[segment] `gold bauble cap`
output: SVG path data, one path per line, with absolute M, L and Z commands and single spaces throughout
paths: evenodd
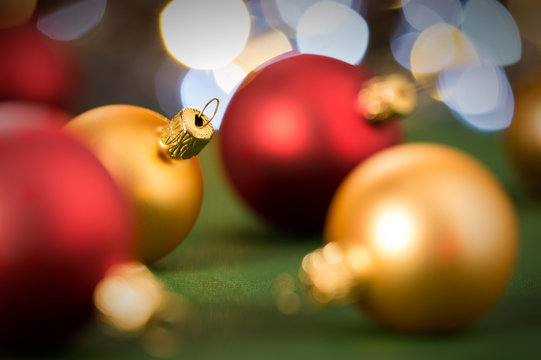
M 166 148 L 167 152 L 172 159 L 189 159 L 198 154 L 212 138 L 214 131 L 211 121 L 214 117 L 217 111 L 219 103 L 219 99 L 215 98 L 208 102 L 202 110 L 191 108 L 183 108 L 162 130 L 160 140 L 161 145 Z M 214 101 L 217 103 L 214 113 L 210 119 L 202 112 Z

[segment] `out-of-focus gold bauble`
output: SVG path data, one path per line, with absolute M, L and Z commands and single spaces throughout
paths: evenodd
M 195 222 L 201 206 L 203 186 L 200 164 L 196 157 L 186 160 L 175 160 L 169 157 L 160 144 L 160 136 L 162 129 L 170 123 L 166 118 L 150 110 L 134 106 L 124 105 L 111 105 L 93 109 L 78 116 L 68 123 L 65 129 L 91 148 L 132 201 L 136 212 L 137 220 L 137 229 L 136 250 L 141 261 L 148 263 L 158 260 L 176 248 L 188 234 Z
M 330 206 L 325 232 L 326 240 L 341 245 L 352 268 L 360 268 L 362 291 L 359 296 L 361 306 L 379 322 L 392 329 L 417 332 L 447 331 L 463 328 L 490 308 L 499 299 L 510 280 L 517 252 L 517 224 L 513 207 L 503 188 L 490 172 L 472 157 L 455 149 L 440 145 L 419 143 L 396 146 L 373 156 L 354 170 L 340 186 Z
M 507 133 L 508 147 L 513 160 L 525 183 L 534 193 L 541 196 L 541 71 L 536 74 L 530 75 L 520 84 L 515 88 L 515 111 L 513 119 Z

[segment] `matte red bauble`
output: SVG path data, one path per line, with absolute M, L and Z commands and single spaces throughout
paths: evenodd
M 132 238 L 133 226 L 129 207 L 109 174 L 97 159 L 83 146 L 59 131 L 45 130 L 24 130 L 0 136 L 0 351 L 10 348 L 28 350 L 34 347 L 61 345 L 66 343 L 70 335 L 92 315 L 93 309 L 92 297 L 94 288 L 110 266 L 132 259 Z
M 0 103 L 0 132 L 12 131 L 16 129 L 39 128 L 52 128 L 59 129 L 74 117 L 67 112 L 49 105 L 32 102 L 22 101 L 4 101 Z
M 348 172 L 360 162 L 376 152 L 399 142 L 401 135 L 399 124 L 393 121 L 373 125 L 363 116 L 364 110 L 358 99 L 359 92 L 371 76 L 364 67 L 351 65 L 335 59 L 314 55 L 298 55 L 278 61 L 250 74 L 231 99 L 223 119 L 220 131 L 221 154 L 226 172 L 235 188 L 241 196 L 254 210 L 271 223 L 283 229 L 305 232 L 320 231 L 323 226 L 326 211 L 335 190 Z
M 79 70 L 73 55 L 63 44 L 54 41 L 41 34 L 31 22 L 27 25 L 0 30 L 0 100 L 27 100 L 41 102 L 64 107 L 68 107 L 74 103 L 79 96 L 79 90 L 80 77 Z

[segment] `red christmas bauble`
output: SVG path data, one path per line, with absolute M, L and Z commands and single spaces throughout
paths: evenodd
M 0 100 L 25 100 L 41 102 L 64 107 L 68 107 L 78 100 L 80 89 L 80 72 L 72 52 L 61 43 L 53 41 L 40 33 L 32 22 L 26 25 L 0 30 Z
M 95 157 L 84 146 L 57 130 L 20 130 L 9 134 L 0 134 L 0 224 L 0 349 L 28 349 L 34 347 L 64 345 L 70 336 L 92 315 L 93 309 L 92 297 L 94 288 L 110 266 L 132 259 L 133 226 L 129 207 L 109 174 Z
M 364 83 L 372 77 L 364 67 L 351 65 L 335 59 L 314 55 L 298 55 L 278 61 L 250 74 L 233 96 L 225 113 L 219 134 L 224 167 L 234 187 L 245 201 L 257 212 L 273 224 L 284 229 L 305 232 L 318 231 L 322 229 L 328 205 L 334 192 L 346 174 L 360 162 L 376 152 L 400 142 L 401 130 L 398 122 L 390 121 L 376 125 L 370 123 L 364 118 L 358 95 Z
M 59 129 L 74 117 L 64 110 L 45 104 L 23 101 L 4 101 L 0 103 L 0 132 L 12 131 L 16 129 L 29 128 L 54 128 Z

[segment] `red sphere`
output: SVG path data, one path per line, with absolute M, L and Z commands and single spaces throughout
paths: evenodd
M 93 311 L 92 297 L 94 288 L 110 266 L 132 259 L 132 238 L 133 226 L 128 205 L 117 186 L 98 160 L 84 147 L 59 131 L 41 130 L 18 131 L 10 134 L 0 134 L 0 233 L 0 349 L 13 348 L 27 350 L 33 347 L 65 344 L 72 333 L 87 320 Z
M 364 67 L 351 65 L 335 59 L 314 55 L 298 55 L 275 62 L 249 75 L 233 96 L 225 113 L 220 130 L 221 153 L 225 169 L 233 185 L 244 200 L 258 213 L 278 227 L 301 232 L 320 231 L 333 193 L 347 173 L 359 163 L 376 152 L 399 142 L 401 137 L 401 129 L 397 122 L 391 121 L 378 125 L 371 124 L 362 115 L 363 111 L 357 99 L 364 82 L 372 78 Z
M 5 101 L 0 103 L 0 132 L 12 131 L 16 129 L 29 128 L 54 128 L 59 129 L 74 117 L 65 111 L 49 105 L 24 101 Z
M 43 35 L 38 31 L 32 22 L 27 25 L 0 30 L 0 100 L 27 100 L 41 102 L 64 107 L 69 107 L 77 100 L 79 93 L 80 74 L 73 55 L 63 44 L 52 40 Z

